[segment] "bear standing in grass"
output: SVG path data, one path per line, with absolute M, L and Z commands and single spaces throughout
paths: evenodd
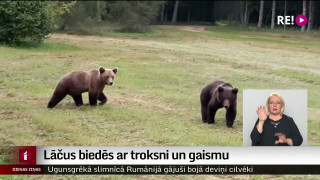
M 107 98 L 103 91 L 105 85 L 112 85 L 116 74 L 118 72 L 118 68 L 116 67 L 113 69 L 105 69 L 100 66 L 98 70 L 84 71 L 79 71 L 71 72 L 67 74 L 60 79 L 58 83 L 51 99 L 48 104 L 47 108 L 52 108 L 56 106 L 67 94 L 73 97 L 73 98 L 77 107 L 83 105 L 82 93 L 89 92 L 89 102 L 91 106 L 97 105 L 97 100 L 101 101 L 100 104 L 103 104 L 107 102 Z
M 206 86 L 202 91 L 200 96 L 201 106 L 202 121 L 209 124 L 214 123 L 215 123 L 215 115 L 218 109 L 224 107 L 225 107 L 227 111 L 226 114 L 226 123 L 228 127 L 232 127 L 233 124 L 236 116 L 237 110 L 237 95 L 238 89 L 233 87 L 231 84 L 222 82 L 223 81 L 216 81 Z

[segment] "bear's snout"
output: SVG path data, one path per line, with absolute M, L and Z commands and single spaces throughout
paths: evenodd
M 229 108 L 230 104 L 230 103 L 229 99 L 225 99 L 223 102 L 223 108 L 224 106 L 227 110 Z
M 113 84 L 113 82 L 110 82 L 109 85 L 112 86 Z

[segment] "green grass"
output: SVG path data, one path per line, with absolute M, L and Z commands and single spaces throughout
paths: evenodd
M 308 145 L 320 145 L 319 119 L 320 115 L 319 70 L 320 37 L 316 34 L 303 34 L 294 31 L 286 32 L 278 30 L 272 33 L 267 30 L 254 30 L 246 28 L 222 27 L 209 27 L 206 32 L 191 32 L 175 28 L 163 28 L 153 27 L 149 33 L 123 33 L 107 30 L 102 32 L 103 27 L 98 27 L 95 31 L 101 31 L 101 36 L 83 35 L 53 34 L 40 46 L 7 47 L 0 45 L 0 142 L 1 146 L 22 145 L 36 145 L 40 146 L 61 145 L 95 145 L 110 146 L 114 145 L 195 146 L 242 146 L 242 89 L 308 89 Z M 88 106 L 76 107 L 71 97 L 66 97 L 55 109 L 47 109 L 46 106 L 59 79 L 69 71 L 97 69 L 101 65 L 107 68 L 119 67 L 114 86 L 104 88 L 109 100 L 104 106 L 92 107 Z M 210 125 L 201 123 L 199 95 L 202 87 L 215 80 L 221 80 L 229 82 L 239 89 L 238 102 L 238 114 L 233 128 L 227 128 L 225 124 L 225 110 L 218 110 L 216 124 Z M 210 179 L 210 176 L 172 176 L 176 179 Z M 105 176 L 112 179 L 150 178 L 142 176 Z M 167 176 L 150 176 L 151 179 L 172 179 Z M 252 179 L 268 179 L 270 176 L 253 176 Z M 6 156 L 0 155 L 0 163 L 7 163 Z M 88 97 L 86 92 L 83 96 L 84 103 L 88 103 Z M 57 178 L 70 179 L 71 176 L 54 176 Z M 45 176 L 33 176 L 26 178 L 36 178 L 45 179 Z M 236 176 L 245 179 L 249 176 Z M 106 178 L 98 175 L 99 179 Z
M 25 42 L 19 45 L 20 46 L 11 47 L 14 49 L 23 49 L 28 51 L 41 52 L 58 52 L 73 51 L 78 50 L 80 49 L 76 46 L 65 44 L 54 41 L 51 40 L 51 41 L 44 40 L 44 43 L 38 44 L 36 44 L 32 42 Z M 2 47 L 5 47 L 3 44 Z

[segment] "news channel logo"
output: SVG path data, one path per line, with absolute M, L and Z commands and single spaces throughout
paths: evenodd
M 294 25 L 295 22 L 298 26 L 304 26 L 306 25 L 308 21 L 306 16 L 302 14 L 298 15 L 295 19 L 294 16 L 277 16 L 277 25 Z
M 19 162 L 22 163 L 32 163 L 32 154 L 33 154 L 31 149 L 20 149 L 19 154 Z

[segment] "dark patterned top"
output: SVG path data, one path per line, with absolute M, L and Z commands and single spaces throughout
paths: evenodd
M 281 119 L 277 121 L 272 120 L 268 117 L 263 126 L 263 132 L 259 133 L 257 129 L 257 125 L 259 121 L 259 118 L 257 121 L 251 133 L 251 135 L 252 145 L 257 146 L 287 146 L 289 145 L 285 143 L 275 144 L 275 143 L 278 139 L 278 137 L 274 135 L 277 133 L 282 133 L 286 135 L 286 138 L 291 138 L 293 142 L 293 146 L 299 146 L 302 144 L 303 140 L 298 128 L 294 122 L 292 118 L 284 114 L 283 114 Z

